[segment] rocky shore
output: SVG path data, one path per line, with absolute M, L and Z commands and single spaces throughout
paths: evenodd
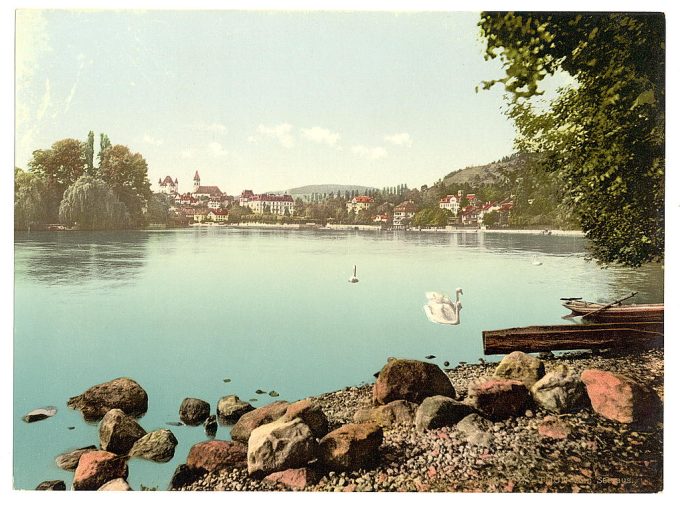
M 566 413 L 556 413 L 532 404 L 519 415 L 493 421 L 484 419 L 489 429 L 470 432 L 459 423 L 421 431 L 409 420 L 383 426 L 383 441 L 375 464 L 371 467 L 348 471 L 326 471 L 312 467 L 287 471 L 277 478 L 253 479 L 245 467 L 218 470 L 202 476 L 177 490 L 273 491 L 280 490 L 355 492 L 377 491 L 408 492 L 438 491 L 469 492 L 602 492 L 658 492 L 663 490 L 663 425 L 660 411 L 626 424 L 603 416 L 587 402 L 579 410 Z M 663 349 L 632 352 L 572 353 L 542 359 L 546 373 L 563 366 L 580 375 L 586 370 L 618 373 L 635 380 L 663 400 Z M 354 421 L 358 411 L 374 408 L 372 385 L 348 388 L 309 399 L 321 407 L 332 429 Z M 492 377 L 499 364 L 460 365 L 444 371 L 455 388 L 457 402 L 467 399 L 470 380 Z
M 614 351 L 532 355 L 514 351 L 497 363 L 461 364 L 449 370 L 427 361 L 389 358 L 372 385 L 353 387 L 291 403 L 281 400 L 256 409 L 236 395 L 226 395 L 217 402 L 214 415 L 208 402 L 192 398 L 183 399 L 178 414 L 184 425 L 204 426 L 207 439 L 192 446 L 186 458 L 169 480 L 168 490 L 390 492 L 658 492 L 663 490 L 663 441 L 664 357 L 662 348 L 623 352 Z M 173 459 L 177 440 L 169 429 L 145 430 L 135 420 L 148 410 L 148 393 L 130 378 L 119 378 L 92 387 L 68 400 L 69 408 L 80 411 L 87 421 L 98 422 L 99 445 L 70 450 L 55 458 L 58 467 L 73 472 L 73 490 L 129 490 L 127 462 L 132 456 L 159 463 Z M 39 490 L 66 490 L 64 481 L 46 480 L 35 488 Z M 230 426 L 231 441 L 213 439 L 218 424 Z

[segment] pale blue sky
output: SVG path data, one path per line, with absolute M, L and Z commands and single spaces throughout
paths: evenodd
M 314 183 L 351 183 L 381 187 L 404 182 L 413 187 L 431 183 L 453 169 L 494 160 L 511 153 L 514 128 L 503 115 L 502 90 L 474 93 L 480 81 L 501 75 L 499 62 L 484 62 L 477 25 L 478 13 L 299 12 L 191 11 L 19 11 L 17 17 L 17 112 L 16 165 L 26 167 L 32 151 L 69 136 L 85 140 L 88 130 L 107 133 L 113 142 L 123 144 L 145 155 L 152 183 L 167 174 L 179 178 L 181 191 L 189 190 L 194 170 L 199 170 L 204 184 L 216 184 L 232 195 L 248 187 L 256 191 L 277 190 Z

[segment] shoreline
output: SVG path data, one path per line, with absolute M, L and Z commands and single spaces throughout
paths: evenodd
M 588 407 L 574 413 L 553 414 L 534 406 L 522 415 L 494 422 L 489 442 L 472 444 L 453 426 L 417 432 L 413 425 L 396 425 L 384 429 L 384 439 L 377 463 L 374 468 L 340 472 L 319 472 L 316 480 L 298 488 L 249 477 L 245 468 L 231 468 L 208 473 L 185 486 L 169 490 L 248 491 L 418 492 L 586 492 L 603 493 L 626 492 L 660 492 L 663 488 L 663 431 L 662 416 L 645 429 L 604 418 Z M 664 393 L 664 351 L 662 347 L 640 351 L 569 352 L 543 359 L 546 371 L 562 364 L 579 373 L 586 369 L 607 370 L 626 375 L 655 391 L 662 401 Z M 332 428 L 353 422 L 355 413 L 372 407 L 371 394 L 373 385 L 359 385 L 307 398 L 322 408 Z M 444 371 L 455 387 L 458 401 L 467 394 L 467 385 L 473 379 L 492 374 L 498 363 L 464 364 Z M 556 420 L 571 430 L 567 438 L 555 439 L 542 435 L 539 427 L 549 420 Z

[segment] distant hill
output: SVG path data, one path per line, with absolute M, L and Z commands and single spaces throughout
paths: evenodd
M 282 191 L 276 191 L 273 193 L 287 193 L 294 197 L 299 197 L 308 196 L 315 193 L 317 194 L 332 193 L 336 194 L 339 190 L 342 195 L 344 195 L 345 191 L 357 191 L 361 193 L 374 189 L 374 187 L 359 185 L 327 184 L 321 184 L 317 185 L 310 185 L 293 188 Z
M 446 175 L 442 180 L 445 185 L 469 183 L 476 184 L 491 184 L 495 182 L 502 171 L 512 171 L 519 168 L 521 165 L 525 164 L 530 156 L 526 154 L 515 154 L 485 165 L 473 166 L 451 172 Z

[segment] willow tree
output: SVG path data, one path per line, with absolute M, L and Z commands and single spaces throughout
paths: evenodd
M 49 205 L 50 201 L 49 197 L 50 193 L 46 181 L 35 174 L 15 168 L 14 218 L 14 226 L 15 230 L 21 230 L 30 229 L 33 225 L 49 223 L 51 218 L 50 215 Z
M 85 174 L 66 190 L 59 209 L 59 216 L 62 223 L 76 225 L 79 229 L 88 230 L 102 230 L 123 228 L 129 226 L 129 216 L 124 203 L 120 202 L 112 191 L 104 181 Z
M 590 240 L 593 257 L 601 263 L 634 266 L 664 260 L 665 88 L 665 21 L 662 14 L 620 13 L 590 14 L 566 13 L 486 13 L 481 16 L 480 27 L 487 44 L 486 59 L 500 58 L 504 64 L 505 77 L 485 82 L 483 87 L 488 88 L 498 83 L 504 86 L 510 101 L 508 113 L 518 128 L 517 149 L 542 153 L 544 169 L 557 173 L 564 184 L 565 198 L 574 211 L 586 236 Z M 561 89 L 547 109 L 536 108 L 534 98 L 541 94 L 540 83 L 545 77 L 563 70 L 573 78 L 575 85 Z

